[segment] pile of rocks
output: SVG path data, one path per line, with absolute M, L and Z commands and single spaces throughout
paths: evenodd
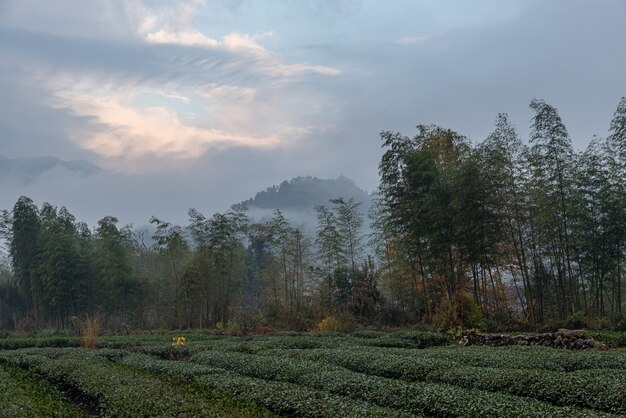
M 470 331 L 463 334 L 458 344 L 465 346 L 474 345 L 503 346 L 512 345 L 543 346 L 555 348 L 574 349 L 581 349 L 602 348 L 603 345 L 592 338 L 587 336 L 585 330 L 575 330 L 559 329 L 557 332 L 523 335 L 486 334 L 475 331 Z

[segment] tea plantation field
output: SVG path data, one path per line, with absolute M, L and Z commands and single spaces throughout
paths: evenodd
M 454 347 L 444 334 L 405 331 L 392 333 L 366 332 L 350 334 L 318 334 L 288 333 L 249 337 L 238 337 L 197 334 L 185 335 L 186 343 L 172 344 L 172 336 L 110 337 L 102 338 L 97 349 L 80 348 L 80 339 L 64 337 L 0 340 L 0 416 L 204 416 L 401 417 L 479 417 L 577 417 L 626 416 L 626 351 L 570 351 L 539 347 Z

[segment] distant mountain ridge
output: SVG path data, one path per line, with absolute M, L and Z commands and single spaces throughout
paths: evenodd
M 83 160 L 62 160 L 58 158 L 50 156 L 42 157 L 14 158 L 8 158 L 0 155 L 0 177 L 13 179 L 25 183 L 32 182 L 40 176 L 56 168 L 61 168 L 83 177 L 102 172 L 104 170 L 93 164 Z
M 370 204 L 371 198 L 368 192 L 358 187 L 355 182 L 344 176 L 333 179 L 322 179 L 310 176 L 299 176 L 288 181 L 284 181 L 277 186 L 270 187 L 244 202 L 250 208 L 310 211 L 317 205 L 329 205 L 329 200 L 337 198 L 352 198 L 361 203 L 366 210 Z

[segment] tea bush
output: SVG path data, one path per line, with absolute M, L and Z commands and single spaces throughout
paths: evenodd
M 220 392 L 201 392 L 187 383 L 159 377 L 146 371 L 139 370 L 93 357 L 63 356 L 57 359 L 47 357 L 16 352 L 12 355 L 2 354 L 0 360 L 29 369 L 64 386 L 69 386 L 80 392 L 82 396 L 96 404 L 99 416 L 222 416 L 226 415 L 247 417 L 258 416 L 270 416 L 269 411 L 250 402 L 241 400 L 235 401 Z
M 47 405 L 46 390 L 58 395 L 59 409 L 69 408 L 68 416 L 84 412 L 73 407 L 79 404 L 90 415 L 117 416 L 212 415 L 225 416 L 271 416 L 271 412 L 289 416 L 319 417 L 352 416 L 392 417 L 399 416 L 614 416 L 626 416 L 626 352 L 573 351 L 536 347 L 466 347 L 444 346 L 449 340 L 446 334 L 416 331 L 389 332 L 368 331 L 352 333 L 286 333 L 239 337 L 217 336 L 189 337 L 184 344 L 172 344 L 181 334 L 114 337 L 101 337 L 96 350 L 77 347 L 81 340 L 68 337 L 42 337 L 0 341 L 6 349 L 0 351 L 0 367 L 27 374 L 27 384 L 21 384 L 7 375 L 0 384 L 4 391 L 15 394 L 5 401 L 11 416 L 25 416 L 33 405 Z M 72 405 L 61 394 L 68 389 Z M 29 388 L 38 382 L 48 389 Z
M 353 372 L 337 366 L 310 361 L 279 357 L 261 356 L 232 352 L 204 351 L 191 358 L 192 362 L 230 370 L 239 374 L 267 380 L 288 382 L 374 403 L 384 407 L 403 409 L 408 412 L 432 416 L 461 416 L 472 417 L 477 415 L 486 416 L 518 416 L 527 414 L 531 416 L 600 416 L 592 411 L 584 411 L 568 407 L 561 408 L 542 402 L 499 393 L 492 393 L 440 384 L 412 383 Z
M 28 372 L 8 365 L 0 365 L 0 417 L 48 416 L 53 417 L 80 417 L 87 416 L 84 412 L 72 405 L 68 399 L 52 385 L 45 381 L 40 379 Z
M 307 388 L 284 382 L 271 381 L 245 376 L 217 367 L 208 366 L 192 362 L 177 362 L 161 360 L 144 355 L 133 354 L 123 358 L 122 363 L 164 374 L 187 381 L 192 380 L 202 386 L 212 388 L 216 387 L 226 389 L 237 395 L 247 399 L 252 399 L 278 413 L 291 416 L 312 417 L 381 417 L 416 416 L 391 409 L 379 407 L 366 403 L 320 391 Z

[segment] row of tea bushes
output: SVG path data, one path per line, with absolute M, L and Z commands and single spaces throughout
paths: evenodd
M 264 350 L 281 349 L 308 349 L 333 348 L 349 346 L 360 347 L 364 346 L 406 348 L 423 348 L 446 345 L 450 343 L 449 335 L 432 332 L 404 331 L 391 333 L 375 332 L 367 333 L 363 332 L 354 335 L 333 333 L 302 334 L 298 333 L 287 333 L 231 338 L 202 342 L 189 346 L 196 352 L 205 349 L 214 349 L 252 353 L 256 353 Z
M 81 410 L 76 407 L 60 392 L 51 384 L 24 370 L 3 363 L 0 367 L 0 417 L 26 417 L 45 416 L 82 417 L 87 415 Z
M 336 349 L 296 350 L 269 350 L 259 354 L 263 356 L 286 358 L 291 358 L 299 360 L 308 360 L 317 363 L 333 364 L 353 371 L 370 375 L 410 381 L 420 381 L 427 380 L 428 375 L 442 368 L 450 368 L 461 367 L 460 363 L 453 361 L 443 362 L 442 360 L 423 357 L 414 352 L 414 357 L 389 353 L 387 349 L 341 347 Z
M 375 403 L 381 406 L 405 410 L 408 412 L 430 416 L 463 416 L 467 417 L 484 416 L 603 416 L 593 411 L 567 407 L 557 407 L 543 402 L 500 393 L 493 393 L 441 384 L 410 382 L 357 373 L 338 366 L 310 361 L 268 356 L 262 356 L 233 352 L 210 350 L 199 353 L 193 357 L 190 362 L 231 370 L 239 374 L 266 380 L 289 382 L 301 386 L 306 386 L 336 394 Z
M 450 335 L 442 333 L 432 332 L 406 331 L 397 331 L 399 332 L 387 333 L 371 338 L 371 334 L 357 334 L 357 336 L 361 336 L 362 340 L 359 345 L 366 345 L 380 347 L 418 348 L 424 348 L 448 345 L 452 342 Z
M 0 339 L 0 350 L 12 350 L 33 347 L 76 347 L 80 346 L 81 340 L 79 337 L 66 337 L 60 336 L 58 337 L 21 338 Z
M 187 335 L 187 340 L 203 347 L 241 347 L 245 349 L 292 349 L 332 348 L 346 345 L 409 348 L 423 348 L 450 344 L 449 335 L 434 332 L 406 331 L 387 333 L 383 332 L 363 332 L 352 335 L 339 333 L 281 333 L 243 337 L 233 337 L 214 335 L 192 334 Z M 171 337 L 163 335 L 143 335 L 139 336 L 107 336 L 99 338 L 98 347 L 104 348 L 135 349 L 149 348 L 155 346 L 162 346 L 171 342 Z M 9 350 L 33 347 L 79 347 L 82 341 L 80 337 L 54 336 L 52 337 L 41 337 L 0 339 L 0 350 Z
M 381 407 L 364 402 L 293 384 L 287 382 L 269 381 L 256 378 L 243 376 L 224 369 L 188 362 L 167 361 L 141 354 L 131 354 L 121 359 L 122 363 L 197 384 L 202 387 L 213 388 L 221 388 L 241 397 L 255 401 L 278 413 L 290 416 L 310 417 L 397 417 L 420 416 L 413 414 L 405 413 L 393 409 Z
M 499 347 L 478 346 L 462 347 L 435 347 L 417 351 L 412 349 L 394 348 L 379 349 L 374 347 L 364 347 L 357 351 L 385 353 L 414 358 L 418 357 L 426 359 L 450 361 L 454 363 L 471 365 L 479 367 L 487 367 L 517 369 L 532 369 L 570 372 L 571 371 L 591 369 L 617 369 L 626 370 L 626 351 L 598 351 L 588 350 L 584 351 L 560 350 L 544 347 L 515 346 Z
M 506 392 L 542 400 L 559 405 L 576 405 L 605 411 L 626 416 L 626 370 L 590 369 L 571 372 L 556 372 L 537 370 L 503 369 L 468 367 L 442 369 L 428 376 L 428 380 L 498 392 Z
M 581 351 L 559 350 L 543 347 L 510 346 L 505 348 L 487 347 L 451 347 L 439 349 L 425 350 L 419 354 L 430 358 L 453 359 L 459 362 L 476 366 L 503 368 L 550 370 L 557 371 L 571 371 L 591 369 L 617 369 L 626 370 L 626 352 Z M 405 353 L 411 356 L 415 356 L 406 349 Z
M 250 401 L 232 399 L 229 395 L 219 391 L 199 391 L 196 387 L 180 381 L 175 382 L 171 379 L 95 357 L 82 358 L 77 354 L 52 358 L 43 355 L 27 354 L 18 352 L 1 352 L 0 361 L 28 369 L 64 387 L 70 387 L 79 394 L 87 404 L 92 404 L 98 416 L 239 416 L 243 417 L 270 416 L 270 412 Z
M 536 399 L 560 405 L 574 405 L 602 410 L 614 413 L 626 414 L 626 370 L 586 369 L 569 372 L 562 372 L 534 369 L 512 369 L 466 366 L 454 361 L 431 358 L 415 353 L 412 357 L 386 353 L 380 350 L 354 350 L 347 348 L 330 350 L 278 350 L 264 352 L 265 356 L 287 357 L 331 364 L 369 375 L 401 379 L 409 381 L 423 381 L 440 383 L 495 392 L 503 392 Z M 497 355 L 498 351 L 494 351 L 491 355 Z

